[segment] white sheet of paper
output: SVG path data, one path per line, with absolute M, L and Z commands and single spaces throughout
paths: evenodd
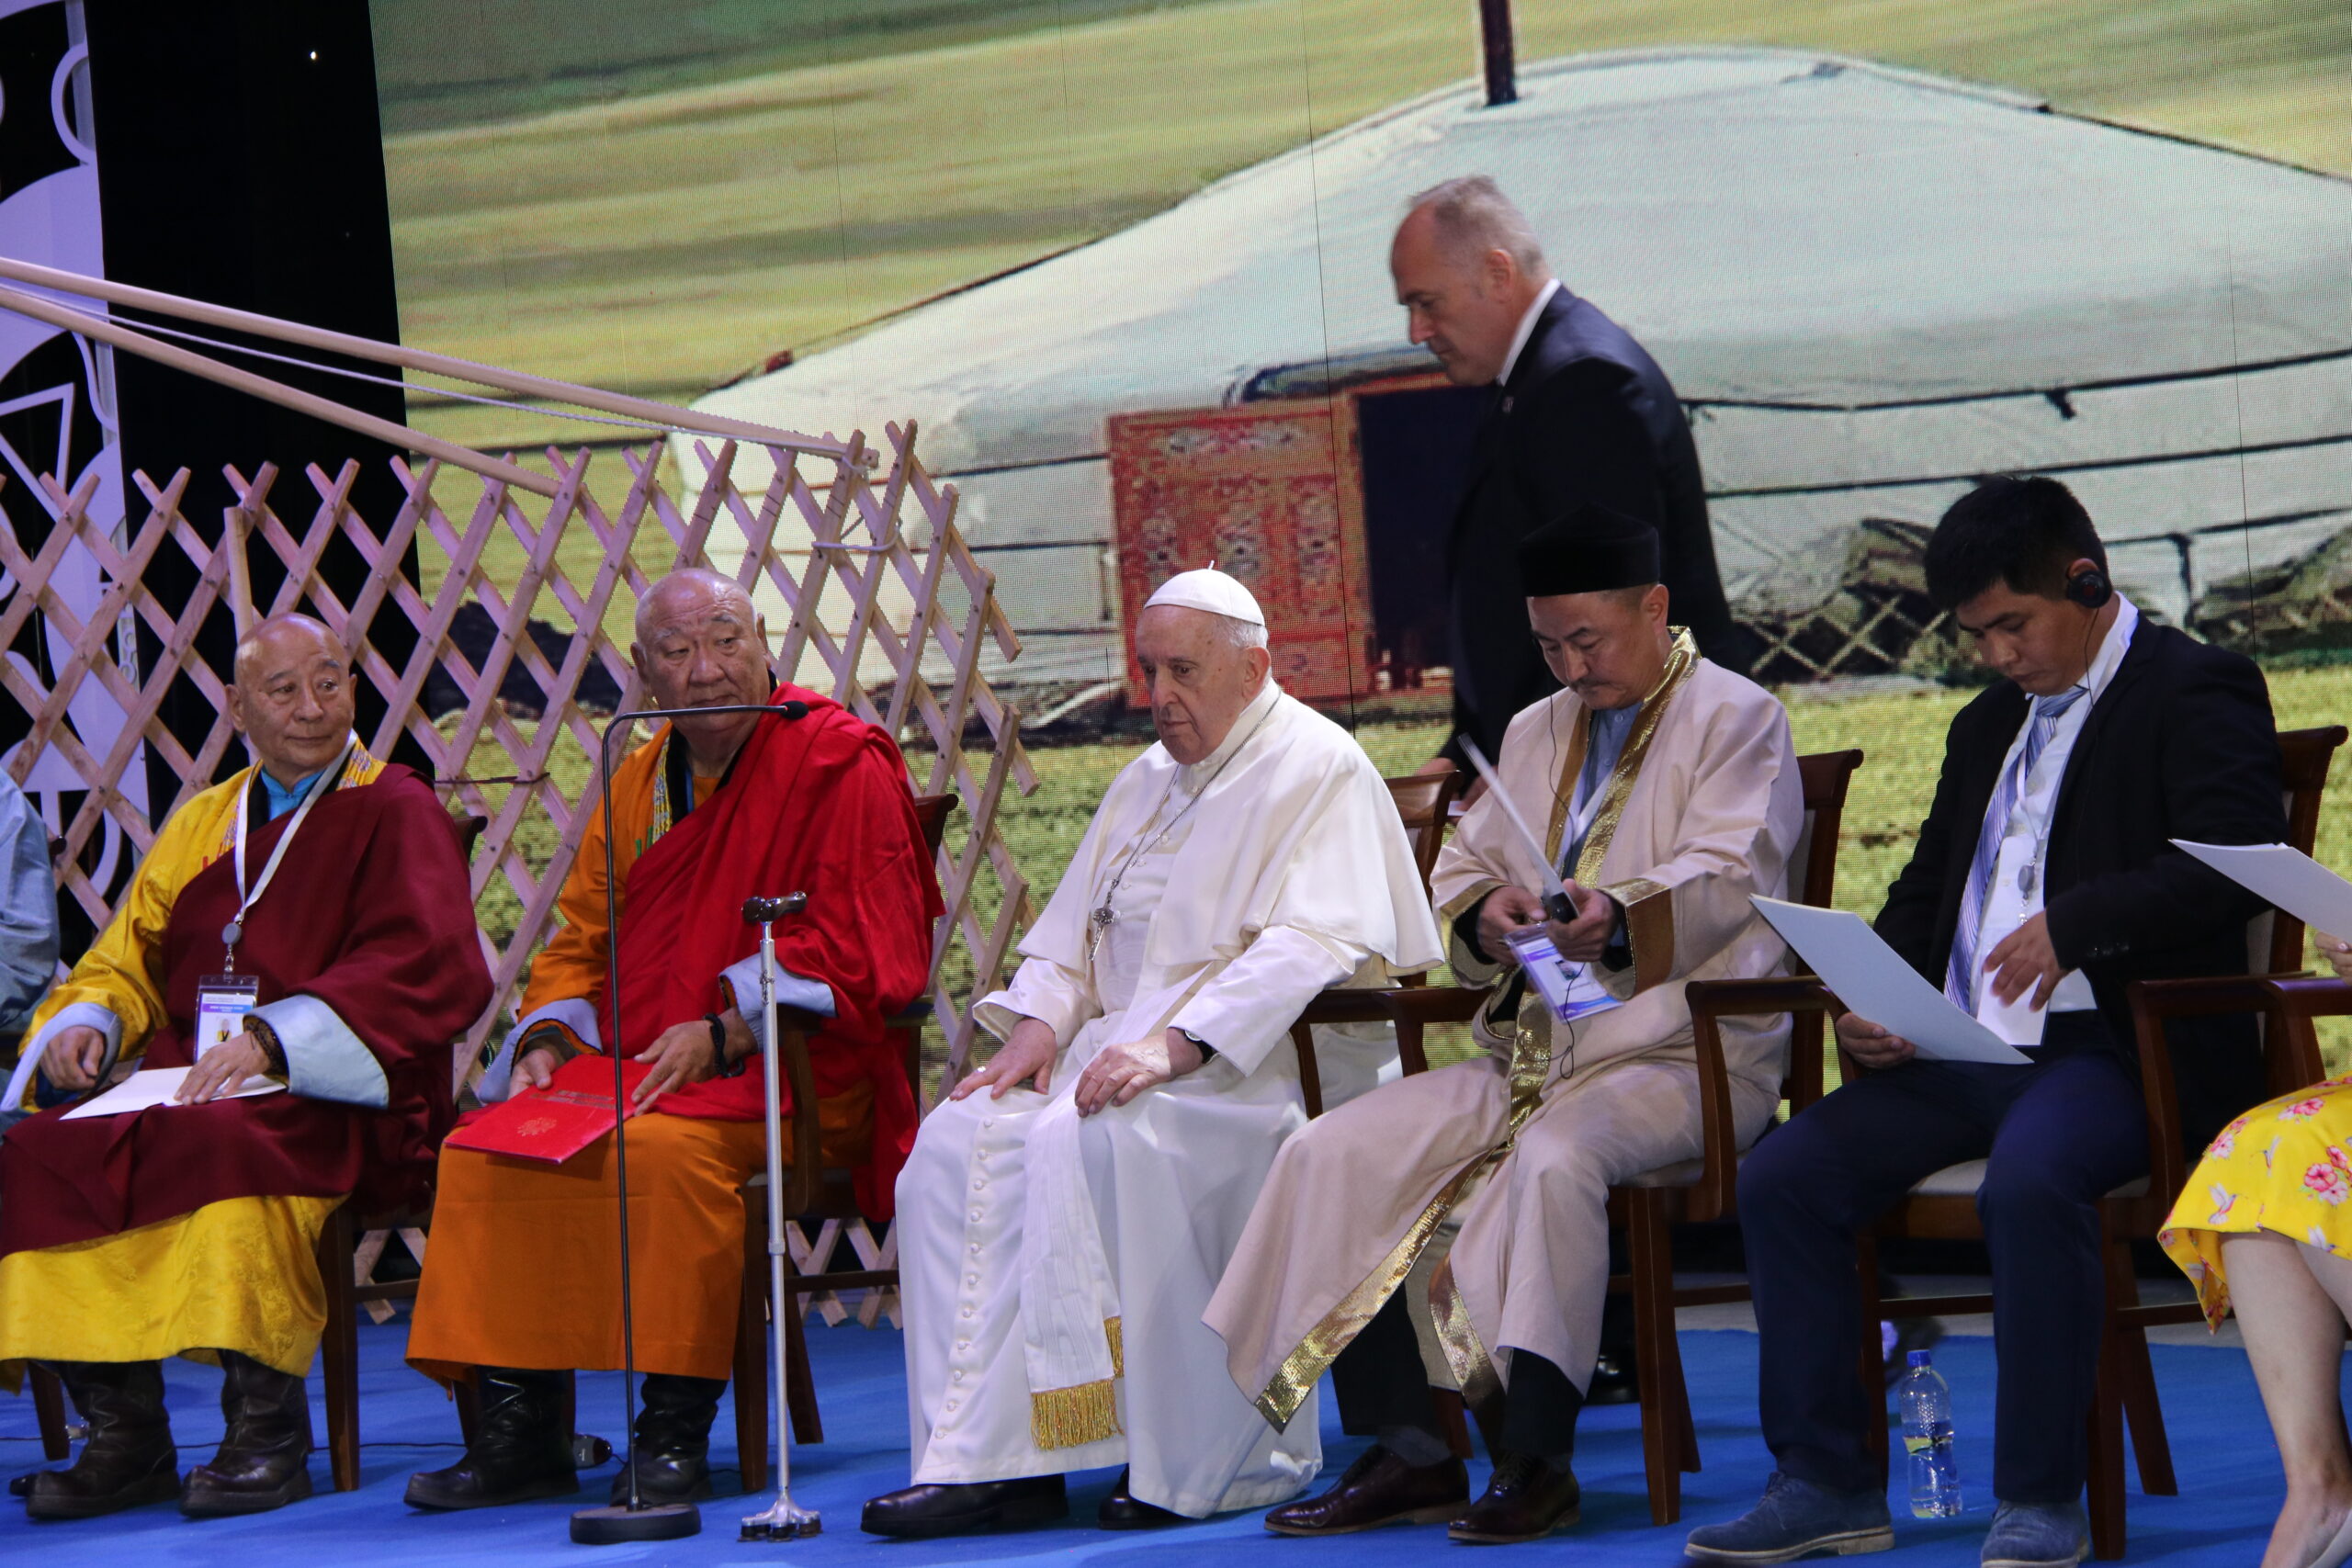
M 1932 1059 L 2022 1065 L 2032 1060 L 1960 1009 L 1905 961 L 1856 914 L 1758 897 L 1750 901 L 1848 1009 L 1914 1043 L 1920 1056 Z
M 2352 939 L 2352 883 L 2292 847 L 2281 844 L 2242 846 L 2211 845 L 2175 839 L 2171 841 L 2178 848 L 2309 926 L 2315 932 Z
M 141 1070 L 96 1098 L 65 1112 L 62 1120 L 117 1115 L 174 1103 L 173 1097 L 191 1069 L 180 1067 Z M 242 1086 L 217 1098 L 244 1098 L 283 1091 L 288 1086 L 258 1074 L 246 1079 Z

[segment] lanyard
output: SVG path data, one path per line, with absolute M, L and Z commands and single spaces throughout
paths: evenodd
M 254 775 L 250 775 L 240 795 L 234 839 L 234 874 L 241 902 L 235 917 L 220 932 L 227 951 L 223 970 L 234 973 L 234 951 L 243 935 L 245 917 L 266 889 L 307 816 L 318 801 L 336 787 L 358 742 L 355 731 L 334 764 L 309 790 L 284 833 L 280 837 L 256 884 L 248 892 L 246 883 L 246 849 Z

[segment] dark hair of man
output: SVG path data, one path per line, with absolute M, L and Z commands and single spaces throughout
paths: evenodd
M 2064 597 L 2067 568 L 2077 559 L 2092 560 L 2103 574 L 2107 569 L 2106 551 L 2086 510 L 2064 484 L 2047 477 L 2001 477 L 1985 480 L 1952 504 L 1939 521 L 1926 547 L 1924 565 L 1928 595 L 1936 607 L 1950 613 L 2001 581 L 2016 592 L 2054 599 Z

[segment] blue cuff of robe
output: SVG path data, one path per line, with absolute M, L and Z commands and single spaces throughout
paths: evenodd
M 0 1099 L 0 1105 L 12 1110 L 27 1106 L 34 1090 L 38 1066 L 49 1042 L 69 1027 L 89 1027 L 101 1032 L 107 1038 L 107 1052 L 97 1076 L 102 1083 L 119 1057 L 124 1027 L 120 1017 L 101 1004 L 75 1001 L 60 1010 L 37 1033 L 24 1043 L 17 1066 Z
M 725 968 L 719 976 L 735 999 L 736 1008 L 744 1019 L 757 1049 L 765 1050 L 764 1016 L 761 999 L 761 959 L 756 952 Z M 836 1017 L 837 1008 L 831 986 L 793 973 L 778 964 L 775 981 L 775 998 L 779 1007 L 794 1008 L 826 1018 Z
M 328 1004 L 314 997 L 299 994 L 252 1009 L 253 1014 L 266 1022 L 277 1037 L 287 1059 L 288 1090 L 303 1098 L 376 1108 L 389 1107 L 389 1083 L 381 1063 Z
M 522 1040 L 540 1022 L 560 1023 L 591 1050 L 603 1050 L 596 1012 L 583 998 L 568 998 L 548 1003 L 519 1020 L 477 1080 L 476 1095 L 486 1105 L 508 1099 L 513 1069 Z

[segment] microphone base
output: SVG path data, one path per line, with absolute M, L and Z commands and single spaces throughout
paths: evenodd
M 571 1515 L 570 1531 L 573 1544 L 604 1545 L 676 1540 L 695 1536 L 702 1529 L 699 1508 L 692 1503 L 648 1505 L 633 1510 L 623 1505 L 581 1509 Z

